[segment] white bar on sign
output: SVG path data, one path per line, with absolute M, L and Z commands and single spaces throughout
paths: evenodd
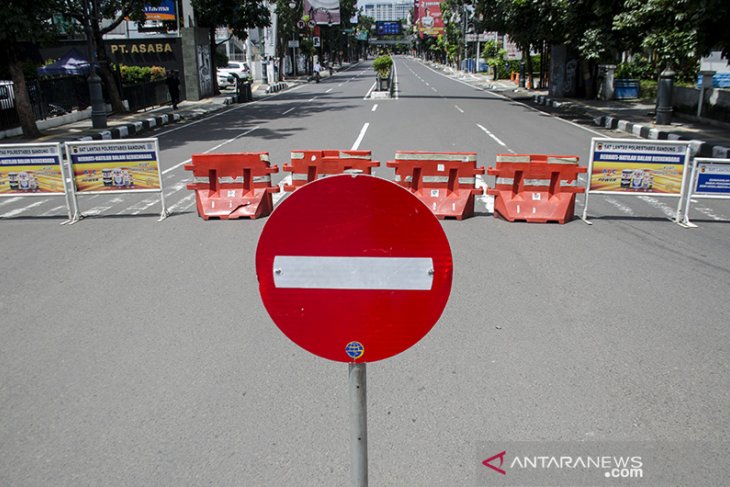
M 333 257 L 311 256 L 275 256 L 273 270 L 274 284 L 276 288 L 329 289 L 370 290 L 431 290 L 433 281 L 433 258 L 385 257 Z

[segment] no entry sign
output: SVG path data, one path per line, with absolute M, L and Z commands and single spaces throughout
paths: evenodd
M 365 363 L 387 358 L 406 350 L 426 335 L 439 318 L 447 302 L 452 283 L 452 258 L 448 241 L 439 222 L 427 207 L 406 190 L 386 180 L 366 175 L 343 175 L 321 179 L 300 188 L 281 203 L 268 219 L 259 241 L 256 256 L 256 268 L 262 300 L 272 319 L 285 335 L 304 349 L 323 358 L 343 362 Z

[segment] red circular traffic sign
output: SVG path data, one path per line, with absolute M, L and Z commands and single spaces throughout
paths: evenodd
M 272 319 L 285 335 L 304 349 L 321 357 L 340 362 L 371 362 L 391 357 L 409 348 L 427 334 L 441 315 L 449 296 L 452 280 L 452 256 L 448 241 L 439 222 L 429 209 L 411 193 L 390 181 L 367 175 L 342 175 L 324 178 L 301 187 L 284 200 L 269 217 L 259 240 L 256 255 L 256 268 L 262 300 Z

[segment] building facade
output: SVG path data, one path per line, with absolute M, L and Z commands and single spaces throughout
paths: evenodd
M 362 15 L 373 18 L 376 21 L 394 21 L 408 18 L 413 7 L 413 1 L 387 0 L 371 1 L 361 4 L 362 10 Z

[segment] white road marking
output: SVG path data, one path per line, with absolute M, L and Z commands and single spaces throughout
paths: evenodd
M 284 112 L 283 115 L 286 115 L 292 111 L 295 110 L 296 107 L 293 107 L 289 109 Z
M 353 145 L 350 150 L 357 150 L 359 147 L 369 126 L 369 123 L 365 123 L 362 128 L 360 132 L 358 137 Z
M 329 93 L 334 89 L 330 88 L 324 93 Z
M 47 202 L 47 199 L 42 199 L 44 200 L 37 201 L 26 206 L 25 207 L 12 210 L 4 214 L 0 215 L 0 218 L 8 218 L 16 216 L 35 207 L 39 206 Z
M 693 205 L 689 209 L 694 210 L 716 221 L 727 221 L 728 218 L 721 215 L 716 214 L 714 210 L 710 208 L 703 206 L 699 206 L 695 204 L 697 200 L 692 200 Z
M 482 88 L 439 72 L 428 66 L 421 64 L 426 68 L 441 76 L 459 83 L 461 83 L 474 89 L 480 90 L 488 95 L 496 97 L 515 103 L 519 104 L 529 109 L 548 115 L 557 120 L 574 126 L 578 128 L 602 137 L 605 135 L 593 130 L 568 120 L 563 119 L 547 112 L 513 99 L 501 94 L 488 91 Z
M 374 104 L 371 111 L 373 112 L 376 111 L 376 110 L 378 106 L 378 104 Z
M 101 206 L 90 209 L 83 212 L 84 216 L 95 216 L 100 214 L 105 211 L 107 211 L 113 207 L 113 205 L 111 206 Z
M 656 198 L 648 196 L 639 196 L 638 199 L 642 200 L 651 206 L 661 211 L 668 217 L 672 219 L 676 219 L 676 210 L 668 206 Z
M 161 200 L 143 200 L 139 205 L 135 205 L 137 206 L 136 210 L 132 213 L 132 215 L 136 215 L 156 204 L 161 202 L 159 201 Z M 143 203 L 147 203 L 145 204 L 143 206 Z
M 438 91 L 436 88 L 432 87 L 431 86 L 431 90 L 435 92 L 439 92 Z
M 65 205 L 61 206 L 55 207 L 47 211 L 40 215 L 41 217 L 54 215 L 62 210 L 66 211 L 67 207 Z
M 377 82 L 374 82 L 363 98 L 363 100 L 367 100 L 370 96 L 371 92 L 373 91 L 375 87 Z
M 630 216 L 634 216 L 635 214 L 633 210 L 629 207 L 610 197 L 605 197 L 605 201 L 614 206 L 620 211 L 625 214 Z
M 460 113 L 464 113 L 464 110 L 459 107 L 460 106 L 455 105 L 455 107 Z
M 22 199 L 21 197 L 13 197 L 9 198 L 0 200 L 0 206 L 2 206 L 13 202 L 18 201 Z
M 179 209 L 183 211 L 191 206 L 195 203 L 195 193 L 192 193 L 171 206 L 168 207 L 168 209 L 171 213 L 175 210 Z
M 487 129 L 481 125 L 480 124 L 476 124 L 477 126 L 500 145 L 506 148 L 507 148 L 507 145 Z M 512 150 L 508 148 L 509 152 L 513 152 Z
M 201 153 L 206 154 L 211 152 L 227 144 L 247 135 L 256 130 L 260 127 L 256 126 L 240 134 L 233 138 L 227 140 L 217 145 L 212 148 Z M 192 159 L 190 158 L 179 163 L 174 166 L 162 171 L 163 176 L 179 167 L 192 161 Z

